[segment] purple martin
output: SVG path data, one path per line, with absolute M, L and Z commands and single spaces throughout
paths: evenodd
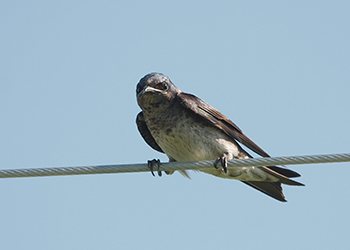
M 146 143 L 154 149 L 167 155 L 170 161 L 192 161 L 215 160 L 214 168 L 202 171 L 223 178 L 236 179 L 280 201 L 286 201 L 280 184 L 302 186 L 304 185 L 289 178 L 301 176 L 296 172 L 285 168 L 275 166 L 257 167 L 248 167 L 233 169 L 227 169 L 227 160 L 234 159 L 251 158 L 253 157 L 239 145 L 239 142 L 262 157 L 270 157 L 267 153 L 245 135 L 239 127 L 217 110 L 196 96 L 183 92 L 174 85 L 167 76 L 159 73 L 150 73 L 143 77 L 137 85 L 136 91 L 138 104 L 142 110 L 137 116 L 136 122 L 139 131 Z M 159 165 L 159 161 L 153 160 L 150 165 Z M 188 176 L 185 171 L 180 171 L 183 175 Z

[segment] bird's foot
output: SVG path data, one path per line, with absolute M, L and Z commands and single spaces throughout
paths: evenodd
M 215 168 L 218 169 L 218 166 L 217 166 L 220 161 L 221 167 L 222 165 L 222 169 L 226 174 L 228 173 L 227 164 L 227 158 L 228 158 L 226 154 L 225 153 L 223 154 L 215 160 L 214 165 Z
M 160 160 L 152 159 L 154 160 L 148 160 L 148 166 L 150 169 L 153 176 L 155 176 L 154 172 L 153 171 L 155 166 L 157 166 L 158 176 L 162 176 L 162 172 L 159 170 L 160 166 Z

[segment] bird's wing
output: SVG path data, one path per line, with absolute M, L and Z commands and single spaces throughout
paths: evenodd
M 164 153 L 164 152 L 157 143 L 150 132 L 145 122 L 143 113 L 142 111 L 137 115 L 136 122 L 137 126 L 139 131 L 146 143 L 154 149 L 162 153 Z
M 266 152 L 244 134 L 241 129 L 228 118 L 216 109 L 211 106 L 199 98 L 193 95 L 181 92 L 178 96 L 181 100 L 181 104 L 188 109 L 195 113 L 209 122 L 213 125 L 221 130 L 233 139 L 241 143 L 256 153 L 264 157 L 270 157 Z
M 256 153 L 264 157 L 270 157 L 266 152 L 244 134 L 241 129 L 229 119 L 216 109 L 211 106 L 199 98 L 193 95 L 181 92 L 177 97 L 180 98 L 180 102 L 184 107 L 198 115 L 202 121 L 208 122 L 222 131 L 226 134 L 231 138 L 241 143 Z M 270 166 L 266 167 L 261 167 L 264 171 L 280 179 L 280 182 L 285 184 L 292 185 L 304 185 L 300 183 L 289 179 L 289 177 L 299 177 L 299 174 L 291 170 L 278 167 L 274 166 Z M 253 186 L 261 191 L 264 185 L 260 185 L 259 189 L 256 184 L 246 184 Z M 264 192 L 267 193 L 268 191 Z

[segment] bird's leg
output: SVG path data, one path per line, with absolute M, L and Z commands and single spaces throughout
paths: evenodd
M 219 168 L 217 166 L 220 161 L 220 163 L 224 172 L 227 173 L 228 173 L 227 164 L 227 158 L 228 158 L 227 154 L 223 153 L 225 154 L 223 154 L 215 160 L 214 165 L 215 168 Z
M 160 160 L 152 159 L 154 160 L 148 160 L 148 166 L 150 169 L 153 176 L 155 176 L 153 170 L 154 170 L 154 166 L 157 166 L 158 175 L 161 176 L 162 176 L 162 174 L 160 170 L 159 172 L 160 164 Z

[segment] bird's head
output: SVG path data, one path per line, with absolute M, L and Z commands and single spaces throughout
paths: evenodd
M 175 98 L 177 94 L 182 92 L 172 83 L 168 77 L 162 74 L 158 73 L 150 73 L 145 76 L 141 79 L 137 85 L 136 91 L 137 99 L 139 105 L 143 111 L 149 111 L 162 108 L 167 108 L 172 102 Z

